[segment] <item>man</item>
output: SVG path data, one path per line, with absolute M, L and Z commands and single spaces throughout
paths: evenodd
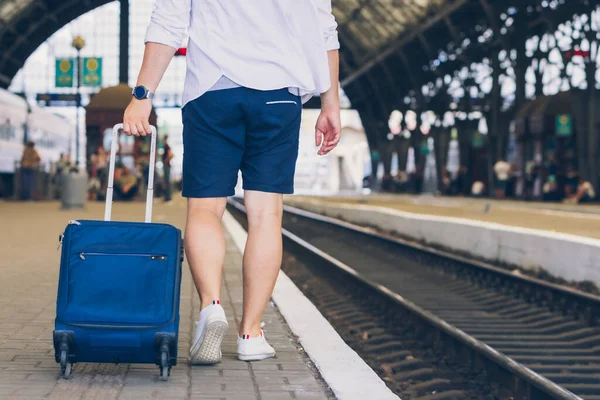
M 138 192 L 138 180 L 136 176 L 132 174 L 127 166 L 123 166 L 120 170 L 115 180 L 114 190 L 117 195 L 118 199 L 123 200 L 132 200 Z
M 188 67 L 183 98 L 184 147 L 182 195 L 188 198 L 188 215 L 185 236 L 186 252 L 201 302 L 201 310 L 190 351 L 191 363 L 210 364 L 220 362 L 220 347 L 228 322 L 220 303 L 221 276 L 225 254 L 225 242 L 221 221 L 226 205 L 226 197 L 234 194 L 238 171 L 242 170 L 249 231 L 243 262 L 244 294 L 243 314 L 238 331 L 238 359 L 249 361 L 274 357 L 275 351 L 266 341 L 261 328 L 261 320 L 275 284 L 282 259 L 282 194 L 292 193 L 297 154 L 302 103 L 313 95 L 321 94 L 322 110 L 316 126 L 316 143 L 319 155 L 325 155 L 335 148 L 340 138 L 340 109 L 338 89 L 338 48 L 337 25 L 331 11 L 331 0 L 229 0 L 225 1 L 157 0 L 147 34 L 145 55 L 134 96 L 124 116 L 124 132 L 144 136 L 151 132 L 148 123 L 151 106 L 150 100 L 177 48 L 181 46 L 185 32 L 189 27 Z
M 509 163 L 508 163 L 501 158 L 495 163 L 493 169 L 496 176 L 496 198 L 504 198 L 506 191 L 506 185 L 509 178 L 510 172 L 511 167 Z
M 23 199 L 29 201 L 33 200 L 35 187 L 36 172 L 40 165 L 41 159 L 35 147 L 35 143 L 31 141 L 26 144 L 21 159 L 21 166 L 20 170 L 22 178 L 22 183 L 23 187 L 22 189 Z
M 170 147 L 168 143 L 168 136 L 164 136 L 163 141 L 163 153 L 162 157 L 164 176 L 165 191 L 164 195 L 164 199 L 165 203 L 171 202 L 172 198 L 171 171 L 171 161 L 173 157 L 173 154 Z

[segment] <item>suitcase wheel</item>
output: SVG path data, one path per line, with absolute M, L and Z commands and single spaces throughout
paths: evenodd
M 169 364 L 169 356 L 167 351 L 162 351 L 161 354 L 160 375 L 161 380 L 166 381 L 167 381 L 170 375 L 171 367 Z
M 69 379 L 71 375 L 72 371 L 72 363 L 67 361 L 67 350 L 64 349 L 61 351 L 60 358 L 61 374 L 64 379 Z

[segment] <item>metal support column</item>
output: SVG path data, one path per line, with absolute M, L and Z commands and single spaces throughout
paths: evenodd
M 128 84 L 129 78 L 129 8 L 129 0 L 120 0 L 120 52 L 119 75 L 119 82 L 121 83 Z
M 588 154 L 588 177 L 594 187 L 598 187 L 598 182 L 597 157 L 598 151 L 597 128 L 596 123 L 597 119 L 596 114 L 596 107 L 597 101 L 596 90 L 596 75 L 597 67 L 594 59 L 586 61 L 586 70 L 588 90 L 587 131 L 588 144 L 587 148 Z
M 81 62 L 80 49 L 77 50 L 76 65 L 76 69 L 77 73 L 76 80 L 77 95 L 76 110 L 76 134 L 75 163 L 76 167 L 80 167 L 80 122 L 79 117 L 81 105 L 81 90 L 80 92 L 81 85 L 81 81 L 82 67 Z
M 506 150 L 504 146 L 505 141 L 503 136 L 508 135 L 508 132 L 500 132 L 499 125 L 499 116 L 502 103 L 500 81 L 500 68 L 499 55 L 496 51 L 492 56 L 492 78 L 491 101 L 491 120 L 489 120 L 487 170 L 488 168 L 488 192 L 491 198 L 495 190 L 493 166 L 498 158 L 505 159 Z
M 526 29 L 524 21 L 519 20 L 517 23 L 519 24 L 515 35 L 518 39 L 516 49 L 517 58 L 514 67 L 516 86 L 515 98 L 514 115 L 516 116 L 524 105 L 526 100 L 525 94 L 526 88 L 526 73 L 529 61 L 526 52 L 525 29 Z M 526 166 L 527 160 L 525 148 L 520 153 L 520 160 L 517 161 L 520 168 L 519 186 L 524 188 L 525 186 Z M 507 138 L 502 137 L 500 140 L 504 149 L 504 143 L 508 143 Z

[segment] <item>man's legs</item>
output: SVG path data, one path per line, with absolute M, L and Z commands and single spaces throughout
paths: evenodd
M 119 183 L 115 182 L 113 187 L 114 187 L 115 200 L 123 200 L 124 198 L 124 192 L 121 185 Z
M 281 233 L 282 215 L 282 195 L 278 194 L 254 191 L 245 191 L 245 203 L 248 219 L 248 236 L 243 261 L 243 315 L 239 331 L 239 336 L 248 335 L 254 337 L 260 335 L 260 326 L 263 315 L 270 298 L 280 269 L 282 258 L 282 237 Z
M 132 186 L 127 192 L 123 193 L 123 198 L 128 201 L 133 200 L 138 192 L 139 188 L 137 184 L 133 186 Z
M 185 236 L 185 249 L 195 285 L 201 300 L 201 308 L 205 308 L 214 301 L 220 299 L 220 294 L 222 273 L 225 256 L 225 240 L 221 221 L 226 205 L 226 198 L 188 198 L 187 222 Z
M 31 168 L 22 168 L 21 171 L 23 189 L 22 187 L 23 199 L 26 200 L 32 200 L 34 181 L 34 170 Z
M 222 272 L 225 255 L 225 243 L 221 220 L 225 208 L 226 198 L 189 198 L 185 239 L 185 244 L 187 255 L 195 285 L 199 294 L 201 303 L 201 311 L 194 332 L 194 336 L 190 352 L 190 361 L 195 364 L 213 364 L 221 361 L 221 344 L 228 327 L 227 320 L 223 309 L 220 304 L 220 293 Z
M 244 110 L 247 115 L 246 140 L 243 160 L 241 168 L 245 193 L 245 202 L 248 218 L 248 238 L 243 259 L 244 297 L 243 317 L 240 326 L 238 345 L 238 358 L 242 360 L 257 360 L 273 357 L 276 352 L 266 341 L 260 328 L 262 318 L 275 284 L 282 260 L 282 239 L 281 234 L 282 212 L 282 193 L 293 193 L 295 165 L 297 160 L 302 107 L 300 98 L 290 93 L 288 89 L 271 91 L 260 91 L 248 90 L 248 99 Z
M 165 166 L 164 169 L 165 190 L 165 199 L 164 197 L 165 202 L 171 201 L 172 199 L 172 193 L 171 178 L 170 174 L 171 170 L 171 166 Z

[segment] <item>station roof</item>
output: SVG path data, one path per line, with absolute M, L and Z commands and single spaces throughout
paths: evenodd
M 334 12 L 338 21 L 342 47 L 340 51 L 342 85 L 354 107 L 361 111 L 361 117 L 370 114 L 373 120 L 386 121 L 381 128 L 387 132 L 387 120 L 392 110 L 406 107 L 405 98 L 410 91 L 416 97 L 420 96 L 422 86 L 458 72 L 465 66 L 480 62 L 501 50 L 512 50 L 525 42 L 527 38 L 549 32 L 554 32 L 561 23 L 572 20 L 573 16 L 591 12 L 598 4 L 597 0 L 359 0 L 333 0 Z M 514 17 L 517 13 L 520 17 L 517 23 Z
M 62 27 L 79 16 L 104 4 L 111 2 L 111 0 L 0 0 L 0 87 L 6 88 L 31 54 L 49 37 Z
M 428 14 L 433 12 L 443 5 L 447 0 L 338 0 L 333 2 L 334 13 L 342 31 L 343 39 L 346 45 L 351 45 L 355 50 L 367 53 L 397 39 L 400 34 L 416 26 L 427 18 Z

